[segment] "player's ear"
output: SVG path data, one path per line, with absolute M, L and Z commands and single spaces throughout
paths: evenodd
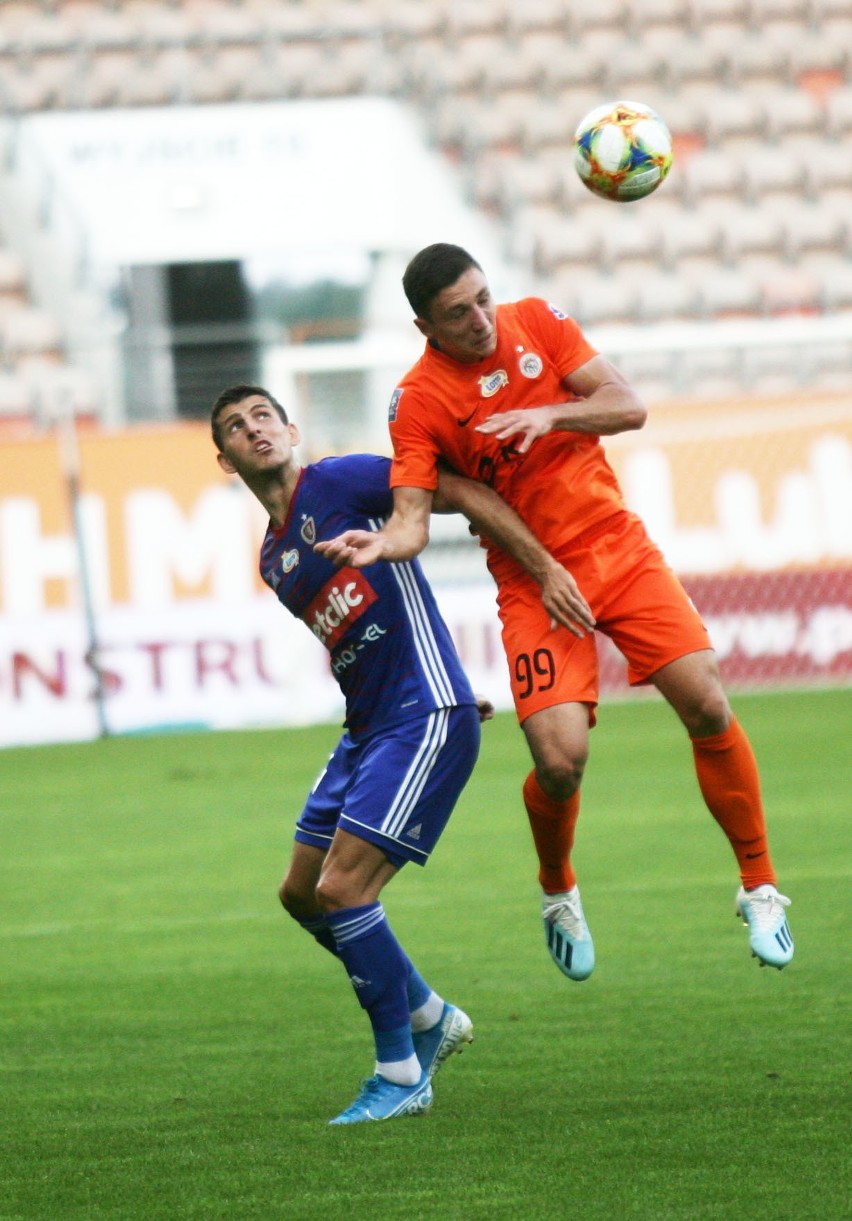
M 228 474 L 237 474 L 236 469 L 230 459 L 223 453 L 220 451 L 216 454 L 218 464 L 223 471 Z
M 415 327 L 429 340 L 432 336 L 433 330 L 432 324 L 427 320 L 417 317 L 414 320 Z
M 289 422 L 287 426 L 289 430 L 291 445 L 295 447 L 301 442 L 301 435 L 296 423 Z

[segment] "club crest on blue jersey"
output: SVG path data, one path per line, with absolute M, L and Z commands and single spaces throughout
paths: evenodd
M 395 422 L 397 416 L 398 408 L 403 392 L 403 388 L 396 388 L 393 393 L 389 404 L 388 419 L 389 423 Z
M 509 380 L 507 372 L 503 369 L 498 369 L 492 374 L 481 377 L 479 380 L 482 398 L 487 398 L 491 397 L 508 384 Z
M 304 542 L 311 546 L 316 542 L 316 527 L 314 519 L 311 515 L 303 518 L 303 522 L 300 531 L 300 535 Z

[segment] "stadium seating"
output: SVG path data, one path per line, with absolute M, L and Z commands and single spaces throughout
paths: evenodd
M 550 0 L 285 0 L 127 0 L 13 0 L 0 8 L 0 100 L 7 112 L 389 94 L 419 109 L 432 143 L 456 163 L 470 200 L 504 228 L 506 250 L 526 269 L 531 289 L 560 300 L 586 320 L 604 323 L 843 311 L 852 309 L 852 0 L 598 0 L 588 7 Z M 614 209 L 586 192 L 570 165 L 570 138 L 576 123 L 595 103 L 618 96 L 639 97 L 663 113 L 676 139 L 676 168 L 648 206 Z M 15 363 L 62 343 L 39 302 L 28 301 L 24 268 L 0 248 L 0 334 L 7 380 L 0 403 L 16 402 Z M 736 370 L 717 365 L 710 371 L 721 386 Z

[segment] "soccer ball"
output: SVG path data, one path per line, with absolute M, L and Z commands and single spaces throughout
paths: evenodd
M 655 190 L 667 175 L 672 163 L 672 143 L 670 134 L 664 122 L 650 107 L 640 103 L 622 100 L 597 107 L 585 116 L 576 129 L 573 147 L 574 165 L 585 186 L 596 195 L 616 201 L 629 201 L 643 198 Z

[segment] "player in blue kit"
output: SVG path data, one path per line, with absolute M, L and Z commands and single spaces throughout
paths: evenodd
M 331 669 L 346 699 L 345 731 L 298 818 L 291 864 L 280 888 L 281 902 L 295 920 L 341 960 L 373 1028 L 376 1068 L 353 1103 L 330 1123 L 347 1124 L 420 1113 L 432 1105 L 432 1077 L 448 1056 L 472 1040 L 472 1022 L 462 1010 L 444 1001 L 422 978 L 393 934 L 378 896 L 406 861 L 425 865 L 475 764 L 480 742 L 480 720 L 492 715 L 491 705 L 474 697 L 429 586 L 417 561 L 341 569 L 313 549 L 316 542 L 350 529 L 379 529 L 393 507 L 389 459 L 366 454 L 326 459 L 302 468 L 294 453 L 300 434 L 275 398 L 261 387 L 240 384 L 223 391 L 212 408 L 211 424 L 221 469 L 239 475 L 269 513 L 270 523 L 261 548 L 260 574 L 285 607 L 306 624 L 329 651 Z M 555 621 L 575 630 L 577 592 L 569 575 L 550 557 L 505 502 L 483 484 L 442 472 L 437 498 L 438 509 L 463 511 L 477 529 L 511 552 L 541 584 L 543 602 Z

